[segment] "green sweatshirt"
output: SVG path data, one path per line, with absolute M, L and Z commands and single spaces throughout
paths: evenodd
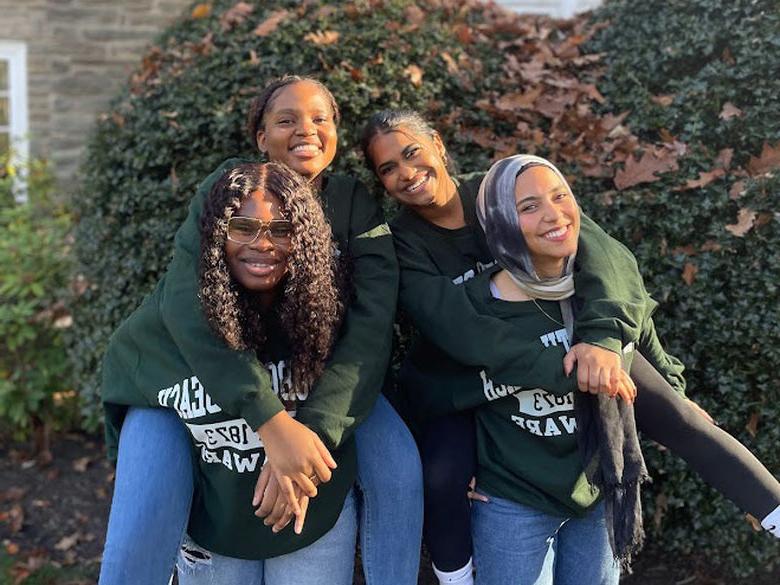
M 443 371 L 440 375 L 454 397 L 454 402 L 474 408 L 477 444 L 477 484 L 488 494 L 512 500 L 550 514 L 567 516 L 584 514 L 598 500 L 598 491 L 590 486 L 584 476 L 576 439 L 576 420 L 574 416 L 574 376 L 567 378 L 563 371 L 562 361 L 571 344 L 564 326 L 559 303 L 549 301 L 525 302 L 508 302 L 494 298 L 489 285 L 489 278 L 498 271 L 497 267 L 489 270 L 468 288 L 468 296 L 478 314 L 498 319 L 514 329 L 518 346 L 535 361 L 535 369 L 513 385 L 499 384 L 490 378 L 485 369 L 471 368 L 468 374 Z M 637 343 L 629 343 L 622 352 L 627 367 L 637 350 L 659 365 L 659 372 L 676 378 L 680 373 L 673 363 L 666 361 L 649 317 Z M 480 342 L 493 346 L 491 331 L 480 335 Z
M 186 426 L 191 436 L 196 473 L 195 489 L 188 530 L 189 535 L 200 545 L 213 552 L 227 556 L 250 559 L 268 558 L 297 550 L 314 542 L 334 525 L 342 509 L 344 500 L 354 480 L 356 465 L 354 441 L 350 440 L 333 453 L 338 465 L 330 481 L 320 486 L 317 497 L 311 501 L 302 535 L 295 535 L 290 526 L 276 535 L 255 516 L 251 503 L 256 483 L 265 458 L 262 442 L 247 421 L 219 401 L 223 388 L 206 386 L 186 361 L 162 320 L 160 310 L 163 303 L 164 281 L 159 286 L 113 335 L 103 363 L 103 395 L 108 435 L 118 436 L 127 406 L 154 406 L 174 409 Z M 278 326 L 269 328 L 267 345 L 259 362 L 272 380 L 271 392 L 292 417 L 309 401 L 308 393 L 295 391 L 292 384 L 289 360 L 290 350 Z M 148 457 L 155 457 L 155 449 L 164 449 L 165 445 L 150 445 Z
M 341 253 L 348 254 L 351 262 L 353 294 L 339 337 L 325 371 L 315 386 L 311 399 L 299 410 L 298 419 L 316 432 L 329 448 L 339 446 L 369 413 L 382 387 L 389 360 L 398 283 L 398 269 L 391 236 L 378 201 L 370 195 L 362 184 L 352 177 L 328 175 L 320 195 L 323 206 Z M 283 408 L 271 390 L 270 379 L 264 367 L 251 352 L 234 352 L 213 334 L 200 308 L 198 298 L 197 266 L 200 248 L 199 223 L 204 199 L 221 174 L 247 160 L 228 159 L 202 183 L 191 203 L 187 219 L 176 234 L 174 256 L 165 279 L 161 311 L 163 321 L 183 356 L 206 387 L 220 389 L 220 401 L 230 411 L 241 415 L 255 430 Z
M 441 376 L 442 371 L 465 373 L 470 365 L 484 368 L 497 384 L 519 384 L 534 388 L 547 373 L 534 354 L 518 341 L 516 329 L 491 315 L 479 314 L 468 297 L 467 288 L 479 285 L 480 272 L 495 264 L 476 216 L 475 202 L 482 174 L 473 174 L 458 179 L 458 194 L 463 205 L 466 227 L 452 230 L 431 224 L 409 209 L 402 209 L 391 227 L 401 270 L 400 305 L 410 316 L 419 334 L 400 373 L 399 380 L 403 395 L 400 403 L 413 422 L 468 407 L 468 403 L 452 394 Z M 583 214 L 575 272 L 577 316 L 575 338 L 617 352 L 630 343 L 639 341 L 643 328 L 656 305 L 646 292 L 633 255 Z M 560 383 L 572 390 L 577 386 L 573 376 Z M 682 377 L 673 375 L 669 381 L 679 386 Z M 489 331 L 489 339 L 482 340 Z

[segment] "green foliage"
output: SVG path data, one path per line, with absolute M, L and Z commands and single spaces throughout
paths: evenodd
M 112 112 L 101 120 L 89 144 L 83 186 L 72 205 L 80 217 L 75 239 L 78 268 L 90 285 L 75 307 L 76 338 L 71 350 L 91 426 L 98 424 L 99 364 L 111 333 L 151 289 L 169 261 L 175 230 L 186 214 L 187 204 L 198 183 L 226 157 L 253 153 L 242 129 L 249 101 L 266 82 L 285 73 L 313 74 L 323 80 L 338 99 L 342 114 L 340 154 L 334 165 L 335 170 L 361 174 L 369 185 L 374 181 L 364 168 L 354 141 L 369 114 L 383 108 L 403 106 L 444 115 L 459 107 L 477 124 L 484 114 L 471 106 L 501 77 L 502 56 L 493 43 L 513 39 L 511 32 L 496 32 L 494 37 L 465 45 L 456 38 L 456 25 L 480 25 L 488 16 L 479 5 L 469 8 L 466 2 L 443 3 L 450 7 L 433 10 L 415 27 L 407 30 L 410 1 L 387 1 L 381 9 L 376 2 L 335 3 L 311 2 L 302 7 L 298 1 L 253 2 L 252 16 L 225 31 L 219 21 L 236 2 L 214 1 L 211 18 L 185 18 L 165 32 L 129 85 L 113 103 Z M 458 134 L 456 128 L 442 127 L 451 152 L 465 168 L 485 168 L 491 154 Z M 463 79 L 449 73 L 439 53 L 446 51 L 456 60 L 464 56 L 482 61 L 483 74 L 462 72 Z M 254 29 L 280 8 L 291 12 L 268 37 L 255 35 Z M 330 31 L 340 34 L 338 44 L 319 44 L 305 38 L 311 31 Z M 404 71 L 418 65 L 423 72 L 423 83 L 417 87 Z
M 471 1 L 421 2 L 423 19 L 410 0 L 338 2 L 252 1 L 253 12 L 230 22 L 226 18 L 235 0 L 216 0 L 208 18 L 185 17 L 166 31 L 91 137 L 82 187 L 72 205 L 79 218 L 75 248 L 78 271 L 89 285 L 74 307 L 75 334 L 70 350 L 90 424 L 98 424 L 99 363 L 111 333 L 153 287 L 170 258 L 172 238 L 198 182 L 226 157 L 252 153 L 242 129 L 249 98 L 271 78 L 289 72 L 319 75 L 338 99 L 343 115 L 336 170 L 360 174 L 372 185 L 354 146 L 358 130 L 371 113 L 386 107 L 407 107 L 425 111 L 442 133 L 450 154 L 464 171 L 485 170 L 500 142 L 488 132 L 511 139 L 500 148 L 562 155 L 564 161 L 578 161 L 583 147 L 598 149 L 598 161 L 612 160 L 587 115 L 589 104 L 566 102 L 571 84 L 544 74 L 546 111 L 563 104 L 564 116 L 542 115 L 529 108 L 496 107 L 497 97 L 534 88 L 523 76 L 533 77 L 536 65 L 576 74 L 582 84 L 594 83 L 588 67 L 566 62 L 554 49 L 564 35 L 578 30 L 543 23 L 532 40 L 495 10 Z M 770 0 L 700 0 L 657 2 L 624 0 L 609 3 L 595 18 L 612 21 L 588 46 L 603 53 L 606 71 L 598 86 L 607 99 L 599 108 L 603 114 L 632 110 L 624 123 L 647 140 L 656 142 L 663 128 L 689 146 L 678 171 L 619 193 L 610 179 L 579 176 L 577 167 L 566 165 L 586 210 L 635 251 L 651 292 L 662 302 L 657 325 L 670 350 L 687 364 L 691 395 L 775 470 L 780 469 L 778 414 L 780 357 L 778 285 L 780 281 L 780 233 L 777 216 L 778 177 L 745 173 L 744 164 L 759 154 L 765 140 L 772 146 L 780 140 L 779 79 L 772 68 L 779 61 L 778 14 Z M 660 526 L 655 540 L 672 551 L 711 553 L 740 574 L 776 561 L 776 543 L 744 526 L 732 505 L 711 493 L 677 458 L 648 447 L 655 482 L 647 491 L 648 526 Z M 702 188 L 679 191 L 673 189 L 713 168 L 717 152 L 726 147 L 734 148 L 733 163 L 721 176 Z M 756 224 L 740 237 L 726 230 L 744 209 L 755 211 Z M 267 36 L 255 34 L 256 27 L 282 8 L 291 13 Z M 321 44 L 309 32 L 339 33 L 338 43 Z M 726 102 L 742 110 L 742 116 L 720 119 Z M 548 43 L 530 65 L 525 54 L 537 49 L 540 37 Z M 729 194 L 736 181 L 745 181 L 744 193 L 735 199 Z M 656 95 L 675 95 L 666 108 L 650 100 Z M 528 137 L 540 127 L 547 135 L 541 145 Z M 416 66 L 423 75 L 418 85 L 409 79 Z M 759 422 L 754 438 L 745 428 L 751 420 Z
M 660 180 L 625 191 L 596 195 L 609 186 L 595 182 L 577 184 L 595 196 L 585 204 L 594 217 L 635 251 L 649 290 L 662 304 L 655 320 L 668 349 L 685 363 L 690 397 L 707 409 L 720 424 L 756 454 L 772 472 L 780 470 L 780 383 L 776 374 L 780 367 L 780 204 L 780 172 L 748 177 L 742 165 L 760 154 L 764 142 L 774 146 L 780 139 L 780 78 L 774 70 L 780 59 L 780 14 L 774 1 L 694 0 L 664 3 L 623 0 L 609 3 L 595 16 L 611 22 L 588 48 L 606 53 L 607 70 L 598 87 L 607 98 L 605 109 L 613 113 L 632 110 L 626 121 L 632 130 L 654 140 L 663 127 L 689 146 L 678 172 L 662 175 Z M 645 491 L 645 503 L 652 540 L 665 550 L 713 557 L 740 577 L 779 563 L 777 542 L 763 534 L 754 534 L 740 519 L 736 507 L 706 486 L 679 458 L 648 445 L 646 451 L 655 482 Z M 702 188 L 677 192 L 672 189 L 714 168 L 715 155 L 723 148 L 734 149 L 733 163 L 725 174 Z M 756 224 L 740 238 L 725 228 L 737 223 L 740 210 L 756 212 Z M 726 101 L 741 109 L 743 115 L 726 120 L 718 117 Z M 651 95 L 675 95 L 667 108 L 651 101 Z M 690 286 L 682 278 L 686 265 L 696 270 Z M 744 191 L 731 186 L 744 180 Z
M 63 302 L 67 293 L 71 265 L 67 235 L 70 229 L 70 218 L 63 210 L 52 204 L 44 185 L 52 183 L 41 176 L 29 184 L 30 203 L 0 207 L 0 336 L 3 340 L 4 350 L 0 356 L 0 416 L 18 436 L 26 436 L 35 424 L 46 427 L 68 415 L 68 395 L 73 396 L 69 376 L 70 370 L 63 334 L 70 321 Z M 42 165 L 36 165 L 36 173 L 45 174 Z

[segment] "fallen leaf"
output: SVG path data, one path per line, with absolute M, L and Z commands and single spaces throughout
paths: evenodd
M 78 542 L 81 537 L 81 532 L 77 532 L 62 538 L 54 545 L 54 550 L 64 551 L 68 550 L 74 547 Z
M 709 240 L 703 244 L 700 249 L 704 252 L 711 252 L 709 251 L 715 252 L 719 251 L 723 248 L 720 244 L 713 240 Z
M 314 44 L 322 46 L 326 45 L 330 45 L 339 41 L 340 33 L 336 31 L 317 31 L 315 32 L 311 32 L 304 36 L 304 40 L 308 41 Z
M 411 3 L 404 11 L 404 15 L 407 21 L 408 22 L 416 27 L 423 23 L 426 17 L 425 12 L 416 5 Z
M 279 25 L 289 17 L 289 12 L 286 10 L 278 10 L 273 12 L 261 23 L 254 29 L 253 34 L 260 37 L 266 37 L 277 29 Z
M 7 489 L 0 493 L 0 502 L 17 501 L 22 499 L 27 492 L 27 488 L 18 487 L 14 486 Z
M 663 95 L 651 96 L 651 101 L 656 104 L 666 107 L 672 104 L 674 100 L 675 96 L 670 94 L 666 94 L 668 95 Z
M 700 172 L 699 177 L 695 179 L 688 180 L 684 185 L 674 188 L 674 191 L 683 191 L 693 189 L 701 188 L 711 183 L 720 177 L 724 176 L 726 171 L 722 168 L 717 168 L 709 172 Z
M 411 82 L 414 86 L 418 87 L 422 85 L 423 70 L 418 66 L 414 64 L 411 64 L 403 70 L 404 74 Z
M 598 90 L 595 84 L 581 84 L 580 88 L 589 98 L 595 101 L 600 104 L 602 104 L 605 102 L 605 98 L 603 96 Z
M 672 143 L 676 141 L 676 136 L 672 135 L 670 131 L 663 127 L 659 132 L 659 136 L 664 143 Z
M 473 36 L 471 30 L 469 26 L 465 24 L 459 24 L 455 29 L 455 33 L 459 41 L 463 44 L 469 44 L 473 41 Z
M 250 62 L 252 65 L 256 65 L 260 64 L 261 61 L 257 53 L 254 49 L 250 49 Z
M 212 7 L 210 3 L 200 3 L 194 7 L 191 13 L 191 17 L 194 19 L 201 19 L 206 18 L 210 15 L 212 11 Z
M 771 147 L 765 142 L 762 149 L 761 155 L 757 158 L 751 158 L 747 166 L 749 173 L 754 176 L 766 173 L 776 168 L 780 167 L 780 142 Z
M 763 532 L 764 529 L 761 525 L 760 521 L 750 514 L 745 514 L 745 518 L 755 532 Z
M 768 212 L 762 212 L 758 214 L 755 223 L 755 227 L 759 227 L 767 224 L 772 221 L 775 215 L 780 219 L 780 214 L 775 214 Z
M 253 12 L 254 6 L 246 2 L 241 1 L 237 3 L 232 7 L 223 13 L 220 18 L 220 25 L 223 31 L 226 31 L 231 29 L 245 21 L 249 15 Z
M 14 504 L 7 513 L 7 521 L 9 525 L 10 531 L 12 534 L 17 533 L 22 529 L 24 522 L 24 512 L 20 504 Z
M 737 222 L 734 224 L 725 225 L 725 229 L 737 237 L 743 237 L 754 225 L 757 216 L 756 212 L 748 208 L 743 208 L 738 211 Z
M 19 550 L 20 550 L 19 545 L 13 542 L 9 541 L 4 541 L 4 547 L 7 554 L 12 556 L 18 554 Z
M 443 51 L 440 56 L 445 63 L 448 71 L 451 75 L 455 75 L 459 72 L 459 68 L 454 58 L 447 52 Z
M 743 115 L 742 111 L 730 102 L 726 102 L 723 107 L 718 117 L 723 120 L 728 120 L 735 117 L 740 117 Z
M 506 94 L 500 97 L 496 102 L 496 107 L 505 111 L 513 111 L 519 109 L 532 109 L 537 99 L 541 94 L 544 88 L 537 86 L 525 92 L 518 92 Z
M 715 166 L 721 168 L 725 169 L 729 169 L 733 157 L 734 151 L 732 148 L 725 148 L 720 151 L 716 157 L 715 162 Z
M 677 155 L 669 149 L 646 150 L 638 161 L 632 154 L 626 161 L 624 168 L 616 172 L 614 181 L 617 188 L 621 190 L 643 183 L 652 182 L 660 179 L 657 174 L 678 170 Z
M 746 181 L 741 180 L 734 183 L 731 187 L 729 191 L 729 195 L 730 199 L 734 200 L 738 198 L 743 194 L 744 194 L 746 185 Z
M 757 429 L 759 421 L 759 412 L 754 412 L 750 417 L 745 427 L 748 433 L 753 437 L 755 437 L 757 433 Z
M 736 61 L 729 47 L 726 47 L 722 53 L 721 57 L 723 61 L 729 65 L 735 65 Z
M 86 456 L 73 461 L 72 466 L 73 470 L 80 473 L 85 473 L 91 461 L 91 457 Z
M 692 285 L 696 277 L 698 270 L 697 266 L 691 262 L 687 262 L 684 266 L 682 273 L 682 279 L 688 286 Z
M 677 247 L 672 249 L 671 253 L 677 255 L 681 254 L 686 255 L 694 255 L 697 253 L 694 245 L 690 244 L 685 246 Z

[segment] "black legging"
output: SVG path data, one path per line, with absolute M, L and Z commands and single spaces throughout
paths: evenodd
M 638 388 L 635 404 L 635 414 L 638 430 L 646 437 L 662 445 L 681 458 L 709 484 L 734 503 L 742 510 L 761 520 L 780 504 L 780 485 L 774 477 L 746 447 L 719 427 L 709 422 L 692 407 L 689 402 L 680 396 L 663 377 L 644 357 L 637 353 L 631 368 L 631 376 Z
M 644 357 L 637 353 L 633 361 L 631 375 L 638 388 L 635 410 L 637 426 L 644 436 L 664 446 L 681 458 L 708 483 L 740 508 L 761 520 L 780 504 L 780 484 L 746 447 L 722 429 L 706 420 L 663 378 Z M 438 570 L 453 571 L 465 565 L 471 556 L 470 509 L 468 500 L 465 496 L 467 487 L 476 470 L 476 456 L 474 422 L 469 412 L 436 419 L 427 425 L 420 442 L 425 494 L 424 541 Z

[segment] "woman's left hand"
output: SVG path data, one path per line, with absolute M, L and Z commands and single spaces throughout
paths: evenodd
M 601 393 L 611 396 L 619 395 L 625 400 L 632 403 L 636 396 L 636 387 L 631 379 L 623 370 L 620 356 L 615 352 L 593 345 L 585 343 L 578 343 L 571 348 L 564 358 L 564 372 L 568 377 L 577 364 L 577 374 L 578 386 L 581 391 L 594 394 Z
M 310 498 L 299 489 L 295 489 L 300 511 L 296 516 L 288 502 L 287 496 L 280 491 L 279 485 L 269 463 L 267 461 L 262 469 L 256 485 L 252 505 L 256 507 L 255 515 L 260 518 L 264 518 L 264 524 L 272 527 L 273 532 L 278 532 L 285 528 L 295 515 L 294 533 L 300 534 L 303 528 Z

